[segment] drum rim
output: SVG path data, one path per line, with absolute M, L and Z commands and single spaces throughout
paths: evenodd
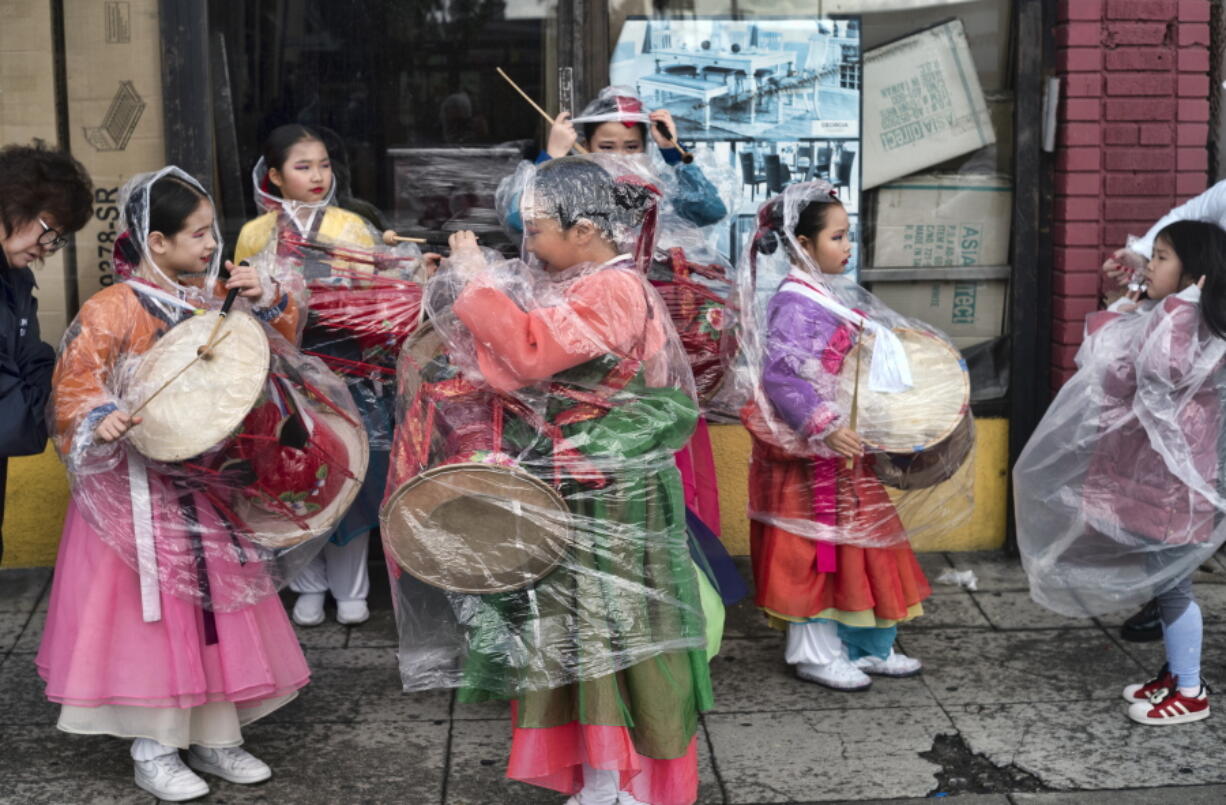
M 397 529 L 389 528 L 390 514 L 395 503 L 414 488 L 441 475 L 450 474 L 462 470 L 510 474 L 527 481 L 529 486 L 537 487 L 557 504 L 559 513 L 569 520 L 570 511 L 557 489 L 533 475 L 517 467 L 479 462 L 458 462 L 428 468 L 402 484 L 391 494 L 380 508 L 379 518 L 381 531 L 386 534 L 394 533 Z M 494 588 L 466 589 L 455 586 L 443 586 L 435 579 L 426 577 L 408 566 L 397 549 L 396 540 L 389 538 L 384 540 L 385 547 L 399 568 L 420 581 L 448 592 L 470 594 L 494 594 L 522 589 L 531 585 L 543 578 L 559 566 L 573 540 L 573 532 L 569 525 L 566 529 L 565 547 L 559 551 L 551 563 L 537 575 L 532 578 Z
M 439 339 L 441 345 L 445 347 L 447 343 L 442 338 L 442 334 L 430 319 L 424 317 L 424 298 L 423 296 L 422 317 L 416 329 L 405 338 L 397 355 L 397 387 L 399 392 L 402 386 L 400 379 L 399 364 L 412 352 L 413 348 L 432 335 Z
M 189 451 L 189 447 L 182 447 L 177 450 L 160 451 L 157 445 L 149 445 L 139 428 L 133 430 L 127 439 L 137 451 L 151 460 L 169 463 L 180 462 L 206 453 L 231 437 L 236 432 L 263 392 L 264 380 L 254 385 L 251 398 L 245 405 L 243 411 L 220 438 L 201 449 Z M 265 381 L 271 357 L 271 347 L 267 336 L 258 320 L 244 311 L 231 311 L 227 318 L 236 321 L 241 321 L 243 327 L 251 327 L 251 332 L 259 334 L 265 368 Z M 142 354 L 142 359 L 146 360 L 163 344 L 173 343 L 164 340 L 179 328 L 192 322 L 203 322 L 199 324 L 189 324 L 190 328 L 203 330 L 202 335 L 207 335 L 217 318 L 214 311 L 209 311 L 205 314 L 189 319 L 172 328 L 149 350 Z M 182 334 L 181 338 L 191 337 Z
M 966 451 L 961 460 L 949 476 L 933 484 L 900 486 L 889 481 L 912 477 L 908 471 L 899 471 L 898 475 L 887 478 L 882 477 L 882 465 L 881 461 L 875 461 L 873 467 L 875 475 L 882 484 L 892 489 L 902 492 L 908 492 L 931 488 L 946 483 L 958 473 L 966 463 L 973 459 L 975 448 L 974 416 L 968 409 L 960 420 L 958 425 L 951 434 L 939 442 L 922 451 L 903 454 L 895 452 L 882 454 L 888 460 L 889 455 L 903 455 L 914 456 L 931 455 L 943 444 L 953 438 L 964 424 L 970 429 L 970 437 L 966 444 Z
M 861 437 L 866 446 L 880 452 L 905 455 L 920 453 L 942 442 L 953 433 L 969 413 L 970 395 L 971 391 L 969 373 L 965 360 L 956 348 L 938 335 L 917 327 L 896 327 L 891 329 L 896 333 L 915 333 L 931 340 L 957 357 L 960 368 L 963 388 L 959 414 L 950 427 L 924 444 L 901 447 L 875 442 Z M 852 359 L 856 351 L 862 347 L 858 340 L 844 358 L 844 367 L 854 366 Z M 866 375 L 862 373 L 860 382 L 866 382 Z
M 368 438 L 363 426 L 354 424 L 337 413 L 315 410 L 314 413 L 338 431 L 347 431 L 356 435 L 360 468 L 356 467 L 349 468 L 354 477 L 345 479 L 343 490 L 328 507 L 313 515 L 304 518 L 310 524 L 312 519 L 322 517 L 330 511 L 340 511 L 329 516 L 330 521 L 325 527 L 309 527 L 305 531 L 283 517 L 270 513 L 260 513 L 271 520 L 257 532 L 261 535 L 279 535 L 283 539 L 247 538 L 254 543 L 270 549 L 289 548 L 319 537 L 334 529 L 345 516 L 364 484 L 369 464 L 370 451 Z M 251 510 L 255 506 L 244 498 L 235 503 L 236 514 Z

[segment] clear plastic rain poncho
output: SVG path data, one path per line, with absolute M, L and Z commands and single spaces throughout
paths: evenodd
M 618 157 L 660 191 L 655 250 L 647 271 L 650 280 L 662 297 L 688 357 L 704 413 L 722 414 L 726 419 L 734 419 L 736 412 L 723 403 L 726 357 L 736 349 L 732 341 L 735 312 L 728 302 L 735 289 L 734 269 L 715 246 L 722 224 L 739 202 L 740 181 L 727 165 L 720 166 L 707 149 L 695 153 L 693 163 L 667 162 L 647 130 L 645 153 Z M 610 122 L 651 127 L 648 111 L 628 87 L 605 87 L 574 121 L 577 126 Z M 524 161 L 515 174 L 503 180 L 496 195 L 499 214 L 509 230 L 520 230 L 519 211 L 524 187 L 536 174 L 537 166 Z M 592 159 L 605 159 L 608 155 L 595 155 Z
M 838 203 L 828 182 L 794 184 L 759 208 L 757 227 L 739 272 L 737 386 L 745 403 L 740 416 L 754 438 L 754 459 L 750 482 L 750 515 L 754 520 L 821 542 L 888 548 L 921 531 L 954 527 L 971 513 L 974 421 L 969 408 L 969 379 L 960 354 L 942 333 L 920 321 L 903 317 L 846 276 L 823 274 L 798 241 L 795 232 L 801 213 L 811 204 Z M 849 466 L 823 439 L 843 426 L 859 433 L 866 455 Z
M 148 246 L 150 190 L 168 183 L 211 204 L 201 185 L 174 167 L 136 177 L 120 192 L 124 231 L 115 247 L 116 269 L 123 281 L 92 296 L 63 336 L 48 415 L 56 447 L 69 472 L 74 503 L 91 526 L 139 574 L 144 619 L 160 619 L 160 591 L 218 612 L 235 611 L 271 595 L 312 558 L 360 485 L 366 468 L 367 444 L 356 410 L 342 383 L 318 360 L 305 356 L 290 344 L 302 304 L 265 274 L 262 297 L 253 304 L 238 296 L 224 319 L 218 316 L 226 292 L 219 280 L 219 246 L 202 273 L 172 277 L 160 268 Z M 143 417 L 120 441 L 105 443 L 96 438 L 97 425 L 116 409 Z
M 602 89 L 572 121 L 582 136 L 585 125 L 617 122 L 629 126 L 641 124 L 646 127 L 643 158 L 650 166 L 650 171 L 656 178 L 656 185 L 661 192 L 660 214 L 662 218 L 674 215 L 711 233 L 713 228 L 725 221 L 738 204 L 742 187 L 741 179 L 729 164 L 719 162 L 712 151 L 703 145 L 689 152 L 692 161 L 686 163 L 677 149 L 668 154 L 656 147 L 651 131 L 650 111 L 628 86 L 610 86 Z
M 650 257 L 656 193 L 636 174 L 632 160 L 567 158 L 546 163 L 526 185 L 523 200 L 533 264 L 474 252 L 453 254 L 428 286 L 426 303 L 432 326 L 407 342 L 398 367 L 398 436 L 381 521 L 395 593 L 405 688 L 463 687 L 475 696 L 511 696 L 604 676 L 660 655 L 671 656 L 683 673 L 706 673 L 704 626 L 697 577 L 688 553 L 682 492 L 672 456 L 690 438 L 698 415 L 691 373 L 661 299 L 642 274 Z M 599 261 L 547 268 L 548 240 L 564 234 L 600 242 Z
M 1018 544 L 1036 603 L 1073 618 L 1136 608 L 1183 579 L 1214 554 L 1226 537 L 1222 514 L 1226 507 L 1222 483 L 1222 403 L 1226 389 L 1226 340 L 1212 335 L 1201 319 L 1198 289 L 1194 286 L 1159 302 L 1146 301 L 1134 312 L 1102 311 L 1089 315 L 1086 336 L 1076 358 L 1078 371 L 1060 390 L 1015 465 L 1013 476 Z
M 294 275 L 305 286 L 308 309 L 301 344 L 305 353 L 318 357 L 347 382 L 365 422 L 372 450 L 389 450 L 392 436 L 392 404 L 396 357 L 405 338 L 417 328 L 421 317 L 421 253 L 415 243 L 385 244 L 380 234 L 363 217 L 334 205 L 335 181 L 319 202 L 302 202 L 285 199 L 274 192 L 262 158 L 253 171 L 254 191 L 259 208 L 274 214 L 259 231 L 253 265 L 267 265 L 279 275 Z
M 726 368 L 735 348 L 735 271 L 700 229 L 675 215 L 665 215 L 660 218 L 657 243 L 646 277 L 660 295 L 687 357 L 704 415 L 733 421 L 736 415 L 735 406 L 727 402 L 732 385 L 726 382 Z

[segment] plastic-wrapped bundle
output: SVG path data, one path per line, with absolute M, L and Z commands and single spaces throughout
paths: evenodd
M 736 378 L 739 393 L 747 402 L 740 413 L 754 440 L 755 468 L 750 484 L 750 518 L 800 536 L 829 543 L 888 548 L 927 528 L 950 528 L 970 514 L 972 495 L 971 457 L 974 435 L 966 368 L 959 354 L 943 334 L 920 321 L 901 316 L 847 277 L 821 271 L 811 251 L 817 234 L 799 231 L 821 205 L 838 203 L 828 182 L 794 184 L 763 206 L 738 281 L 739 343 Z M 860 434 L 865 454 L 853 461 L 840 457 L 825 440 L 842 427 Z
M 303 355 L 285 339 L 294 336 L 301 304 L 264 275 L 264 293 L 254 306 L 240 297 L 224 318 L 217 250 L 202 273 L 171 276 L 159 268 L 150 249 L 149 199 L 154 185 L 166 180 L 191 188 L 197 198 L 208 200 L 199 184 L 176 168 L 134 178 L 120 195 L 127 230 L 116 245 L 116 268 L 123 281 L 92 296 L 67 330 L 61 346 L 49 416 L 55 444 L 70 473 L 75 510 L 140 576 L 145 619 L 156 620 L 160 610 L 158 590 L 216 612 L 232 612 L 274 594 L 321 546 L 317 538 L 331 529 L 361 486 L 368 449 L 357 412 L 342 383 L 319 361 Z M 142 417 L 121 441 L 102 442 L 95 429 L 114 410 Z
M 678 679 L 694 679 L 693 696 L 709 697 L 700 585 L 687 549 L 683 498 L 673 456 L 692 433 L 698 414 L 689 367 L 657 293 L 644 279 L 654 218 L 653 193 L 626 160 L 566 158 L 543 165 L 523 194 L 532 264 L 495 259 L 461 243 L 428 286 L 427 305 L 433 327 L 407 343 L 399 368 L 398 429 L 382 522 L 396 592 L 402 675 L 406 689 L 463 686 L 470 697 L 519 695 L 602 678 L 633 667 L 665 668 Z M 568 252 L 564 242 L 586 244 L 585 251 Z
M 263 159 L 252 173 L 257 204 L 267 213 L 245 226 L 236 255 L 304 287 L 309 310 L 301 338 L 302 350 L 321 359 L 347 381 L 366 425 L 372 450 L 389 450 L 392 433 L 390 388 L 394 381 L 395 359 L 405 338 L 418 326 L 421 316 L 420 251 L 414 244 L 383 245 L 380 235 L 363 218 L 333 205 L 334 181 L 319 202 L 304 202 L 285 199 L 271 191 Z
M 1136 311 L 1121 312 L 1119 306 L 1089 315 L 1085 339 L 1076 357 L 1078 370 L 1059 392 L 1019 458 L 1013 474 L 1018 542 L 1035 601 L 1066 616 L 1096 616 L 1141 605 L 1190 574 L 1219 548 L 1226 536 L 1222 515 L 1226 508 L 1222 487 L 1222 401 L 1226 392 L 1226 342 L 1202 324 L 1199 287 L 1194 286 L 1157 302 L 1145 300 Z

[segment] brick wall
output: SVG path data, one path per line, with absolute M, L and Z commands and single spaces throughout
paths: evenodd
M 1053 301 L 1052 386 L 1059 387 L 1073 373 L 1073 357 L 1081 339 L 1084 315 L 1098 307 L 1100 263 L 1132 234 L 1140 235 L 1172 207 L 1204 190 L 1208 182 L 1210 0 L 1061 0 L 1055 34 L 1057 71 L 1063 79 L 1059 118 L 1053 216 Z

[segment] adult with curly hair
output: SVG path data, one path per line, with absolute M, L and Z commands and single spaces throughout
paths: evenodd
M 47 437 L 44 410 L 49 396 L 55 360 L 55 349 L 41 340 L 37 315 L 37 301 L 32 293 L 36 285 L 31 267 L 64 246 L 68 235 L 84 227 L 92 212 L 92 182 L 81 164 L 68 155 L 36 141 L 31 145 L 10 145 L 0 148 L 0 559 L 3 552 L 2 528 L 8 457 L 42 453 Z

